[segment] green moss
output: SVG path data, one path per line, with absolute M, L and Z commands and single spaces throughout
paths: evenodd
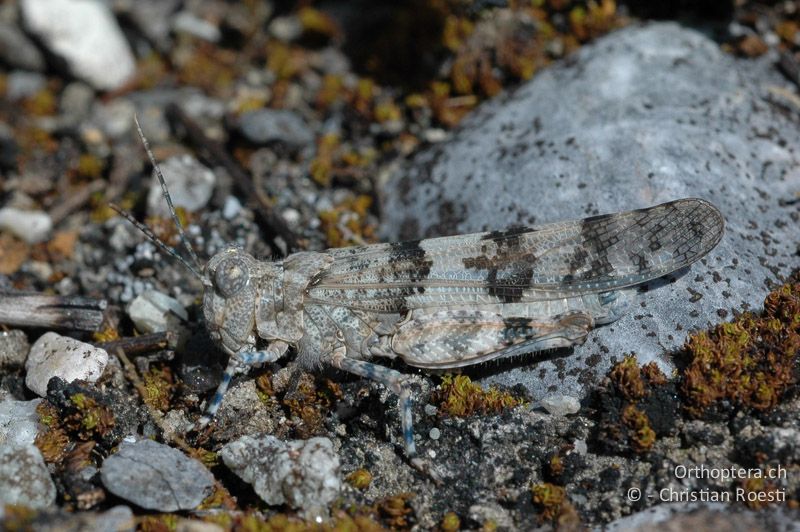
M 438 404 L 441 412 L 454 417 L 465 417 L 477 414 L 496 414 L 523 404 L 525 400 L 515 397 L 507 392 L 502 392 L 493 387 L 486 390 L 463 375 L 445 375 L 439 388 L 432 396 L 432 402 Z
M 149 406 L 159 411 L 164 412 L 168 410 L 175 391 L 175 380 L 169 367 L 166 366 L 161 368 L 151 367 L 149 372 L 143 376 L 144 392 L 143 400 Z
M 362 490 L 368 488 L 372 480 L 372 476 L 370 472 L 363 468 L 354 471 L 347 476 L 345 480 L 352 486 L 357 489 Z
M 762 316 L 751 313 L 742 314 L 732 322 L 722 324 L 709 331 L 704 331 L 689 337 L 683 351 L 688 363 L 682 373 L 682 389 L 687 412 L 696 417 L 702 416 L 708 408 L 726 402 L 737 407 L 744 407 L 759 411 L 769 410 L 778 403 L 786 390 L 796 382 L 797 355 L 800 350 L 800 283 L 788 283 L 770 293 L 765 300 Z
M 617 391 L 624 397 L 629 400 L 636 400 L 645 396 L 645 386 L 637 360 L 635 355 L 626 355 L 622 362 L 616 364 L 610 371 L 609 376 Z
M 541 511 L 542 519 L 546 521 L 553 521 L 561 514 L 562 506 L 566 500 L 566 492 L 564 488 L 547 482 L 532 485 L 532 497 L 534 504 L 538 506 Z
M 443 517 L 439 528 L 443 532 L 457 532 L 461 527 L 461 522 L 457 514 L 453 512 L 447 512 Z
M 640 453 L 649 451 L 655 443 L 656 439 L 656 434 L 650 426 L 648 416 L 643 412 L 636 408 L 633 404 L 629 404 L 623 411 L 622 420 L 629 430 L 629 437 L 632 448 L 635 452 Z

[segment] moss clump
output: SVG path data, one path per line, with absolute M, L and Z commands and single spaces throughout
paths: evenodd
M 456 417 L 465 417 L 477 414 L 496 414 L 523 404 L 525 400 L 516 397 L 507 392 L 503 392 L 493 387 L 486 390 L 463 375 L 445 375 L 438 390 L 433 393 L 431 401 L 439 405 L 439 410 L 448 415 Z
M 574 507 L 568 499 L 564 488 L 550 483 L 545 482 L 533 485 L 531 489 L 534 504 L 541 510 L 540 519 L 543 522 L 550 522 L 556 524 L 557 528 L 576 529 L 580 526 L 580 519 Z
M 457 532 L 461 526 L 461 522 L 457 514 L 453 512 L 447 512 L 443 517 L 439 527 L 442 532 Z
M 374 508 L 384 521 L 393 529 L 403 529 L 411 527 L 413 518 L 413 510 L 408 503 L 415 496 L 410 493 L 403 493 L 398 495 L 381 500 L 376 503 Z
M 306 439 L 324 433 L 323 422 L 326 416 L 343 396 L 341 388 L 338 384 L 328 379 L 317 379 L 308 374 L 303 374 L 294 390 L 286 395 L 282 402 L 293 420 L 296 438 Z
M 320 212 L 319 217 L 322 224 L 322 228 L 326 235 L 327 243 L 330 247 L 340 247 L 350 245 L 360 245 L 376 239 L 375 228 L 368 215 L 372 202 L 372 197 L 365 195 L 359 195 L 345 200 L 336 205 L 333 209 Z
M 347 476 L 345 480 L 352 486 L 357 489 L 362 490 L 368 488 L 373 478 L 370 472 L 363 468 L 354 471 Z
M 710 408 L 726 403 L 734 407 L 744 407 L 759 411 L 768 410 L 777 404 L 786 390 L 797 381 L 797 355 L 800 350 L 800 282 L 791 282 L 771 292 L 765 300 L 763 313 L 760 317 L 752 313 L 742 314 L 733 321 L 694 335 L 687 340 L 684 351 L 688 363 L 682 373 L 682 390 L 685 400 L 685 409 L 691 416 L 700 417 Z
M 633 450 L 638 453 L 647 452 L 652 448 L 656 440 L 656 434 L 650 426 L 649 420 L 647 415 L 630 403 L 623 411 L 622 418 L 623 423 L 627 426 L 630 432 L 629 437 Z
M 636 400 L 645 396 L 645 384 L 642 378 L 642 374 L 635 355 L 628 355 L 619 363 L 615 365 L 609 373 L 609 377 L 618 392 L 624 397 L 629 400 Z
M 653 361 L 640 368 L 634 355 L 629 355 L 612 367 L 604 384 L 598 393 L 602 418 L 598 426 L 596 437 L 601 446 L 612 452 L 627 454 L 631 451 L 638 454 L 645 453 L 651 450 L 659 435 L 666 435 L 672 432 L 679 407 L 676 397 L 675 383 L 668 380 Z
M 144 402 L 150 407 L 159 411 L 165 412 L 169 409 L 175 390 L 175 379 L 169 367 L 165 366 L 161 368 L 151 367 L 148 373 L 143 376 L 144 391 L 143 398 Z
M 91 439 L 96 436 L 102 437 L 109 433 L 113 428 L 115 423 L 112 411 L 108 408 L 100 404 L 94 399 L 82 393 L 76 393 L 70 397 L 70 401 L 75 408 L 74 412 L 62 417 L 65 426 L 71 431 L 76 433 L 80 440 L 86 441 Z

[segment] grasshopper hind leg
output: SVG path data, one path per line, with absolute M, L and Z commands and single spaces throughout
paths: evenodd
M 416 457 L 416 448 L 414 440 L 411 393 L 405 382 L 406 376 L 397 371 L 383 366 L 360 360 L 353 359 L 346 356 L 346 348 L 342 346 L 334 350 L 329 363 L 335 368 L 375 381 L 384 385 L 398 396 L 398 407 L 400 414 L 405 453 L 411 458 Z
M 412 466 L 439 485 L 441 479 L 429 462 L 417 456 L 416 446 L 414 440 L 411 391 L 406 383 L 406 376 L 398 371 L 365 361 L 353 359 L 346 356 L 346 350 L 345 346 L 339 346 L 331 355 L 330 364 L 335 368 L 381 383 L 398 396 L 398 408 L 400 413 L 404 447 L 405 453 Z

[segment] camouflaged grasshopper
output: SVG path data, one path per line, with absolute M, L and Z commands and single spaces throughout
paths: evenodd
M 202 268 L 176 215 L 163 177 L 143 133 L 138 129 L 181 239 L 194 264 L 189 263 L 126 213 L 120 211 L 163 250 L 178 259 L 204 284 L 203 313 L 211 337 L 230 358 L 224 376 L 199 425 L 206 425 L 215 414 L 233 376 L 256 364 L 276 362 L 292 350 L 300 367 L 312 372 L 331 367 L 382 383 L 398 395 L 405 451 L 410 458 L 415 457 L 410 393 L 402 373 L 371 362 L 376 358 L 398 359 L 412 367 L 440 370 L 462 367 L 500 358 L 583 343 L 592 327 L 614 321 L 626 311 L 626 296 L 635 286 L 691 265 L 715 247 L 722 237 L 725 219 L 713 205 L 701 199 L 681 199 L 649 208 L 539 226 L 405 242 L 295 253 L 280 261 L 260 261 L 235 246 L 218 253 Z

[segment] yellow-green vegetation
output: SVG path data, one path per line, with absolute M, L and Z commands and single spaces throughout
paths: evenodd
M 92 439 L 95 435 L 102 436 L 106 434 L 113 428 L 115 423 L 113 414 L 109 408 L 99 404 L 92 398 L 82 393 L 76 393 L 69 398 L 76 411 L 62 418 L 65 426 L 75 432 L 80 439 L 85 441 Z
M 62 411 L 47 401 L 41 403 L 36 407 L 40 423 L 45 426 L 45 430 L 39 432 L 35 440 L 35 445 L 39 448 L 47 462 L 58 464 L 68 458 L 68 450 L 72 447 L 71 441 L 88 442 L 104 437 L 113 429 L 115 423 L 113 414 L 109 408 L 99 404 L 92 398 L 82 393 L 76 393 L 69 397 L 68 406 Z
M 105 167 L 105 161 L 95 155 L 85 153 L 80 155 L 75 170 L 76 174 L 81 177 L 96 179 L 101 177 Z
M 635 355 L 628 355 L 621 361 L 615 364 L 609 372 L 602 396 L 605 403 L 604 417 L 600 425 L 601 439 L 604 445 L 618 452 L 629 449 L 637 453 L 645 453 L 651 450 L 657 440 L 657 432 L 653 425 L 655 421 L 662 431 L 668 431 L 675 414 L 666 406 L 673 405 L 672 409 L 678 408 L 674 398 L 674 387 L 653 361 L 640 368 Z M 647 413 L 658 416 L 654 419 L 650 419 Z
M 636 358 L 634 355 L 627 355 L 623 360 L 615 365 L 610 371 L 609 376 L 616 390 L 624 397 L 629 400 L 636 400 L 645 396 L 645 384 L 642 378 L 641 371 Z
M 700 417 L 709 407 L 725 400 L 734 405 L 763 411 L 774 407 L 788 388 L 796 382 L 797 355 L 800 350 L 800 282 L 790 282 L 770 293 L 765 300 L 763 314 L 744 313 L 731 322 L 720 325 L 711 330 L 698 333 L 689 338 L 684 350 L 688 363 L 682 374 L 682 390 L 685 397 L 685 408 L 690 415 Z
M 447 512 L 443 517 L 439 527 L 442 532 L 456 532 L 460 530 L 461 524 L 460 520 L 457 514 L 453 512 Z
M 176 530 L 181 517 L 176 514 L 157 514 L 153 515 L 147 515 L 137 518 L 137 529 L 141 532 L 170 532 Z
M 284 406 L 295 421 L 295 433 L 297 438 L 306 439 L 321 434 L 323 430 L 323 421 L 338 400 L 342 399 L 342 391 L 340 386 L 329 379 L 316 379 L 308 374 L 302 374 L 295 390 L 285 396 L 282 402 Z
M 363 490 L 368 488 L 372 480 L 372 474 L 365 469 L 361 468 L 354 471 L 347 476 L 345 480 L 352 486 L 357 489 Z
M 325 234 L 328 246 L 335 247 L 367 243 L 376 240 L 375 228 L 369 221 L 368 215 L 373 199 L 367 195 L 358 195 L 345 200 L 336 205 L 333 209 L 320 212 L 319 217 L 322 229 Z
M 550 459 L 548 465 L 548 473 L 553 477 L 557 477 L 561 475 L 564 470 L 564 466 L 562 458 L 559 454 L 553 454 Z
M 171 370 L 167 365 L 161 368 L 153 367 L 143 376 L 144 391 L 143 400 L 149 407 L 165 413 L 169 408 L 175 389 L 175 380 Z
M 656 442 L 656 434 L 650 426 L 648 416 L 632 404 L 628 404 L 624 409 L 622 413 L 622 422 L 629 428 L 629 439 L 633 450 L 638 453 L 648 452 Z
M 553 523 L 557 528 L 572 529 L 578 529 L 580 526 L 580 518 L 575 508 L 569 500 L 563 487 L 546 482 L 536 484 L 531 487 L 533 503 L 541 510 L 540 521 Z
M 439 406 L 440 411 L 448 415 L 456 417 L 465 417 L 477 414 L 496 414 L 523 404 L 524 400 L 516 397 L 509 393 L 500 391 L 494 387 L 485 390 L 479 385 L 471 381 L 466 375 L 444 375 L 439 389 L 432 394 L 431 401 Z
M 21 531 L 19 532 L 33 530 L 33 525 L 38 511 L 22 505 L 14 505 L 8 504 L 3 506 L 3 529 L 12 532 Z
M 256 377 L 255 381 L 256 387 L 256 392 L 259 398 L 264 405 L 269 405 L 275 402 L 275 392 L 272 383 L 272 372 L 266 371 Z
M 410 493 L 402 493 L 376 502 L 373 509 L 388 526 L 394 529 L 407 528 L 411 525 L 410 519 L 413 514 L 413 510 L 408 504 L 414 495 Z
M 95 342 L 102 343 L 117 340 L 120 338 L 119 331 L 114 327 L 108 325 L 99 331 L 92 333 L 92 338 Z

